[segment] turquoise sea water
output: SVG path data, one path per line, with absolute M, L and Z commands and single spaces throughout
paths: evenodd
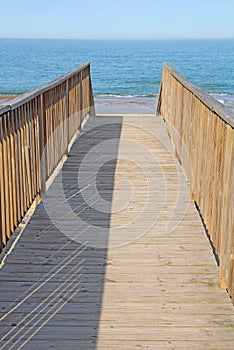
M 162 64 L 166 61 L 193 83 L 207 91 L 226 104 L 233 107 L 234 99 L 234 40 L 190 40 L 122 41 L 115 41 L 103 40 L 98 41 L 86 40 L 30 40 L 0 39 L 0 94 L 16 94 L 25 92 L 52 80 L 86 61 L 91 62 L 93 88 L 96 96 L 108 97 L 148 97 L 157 96 L 162 72 Z

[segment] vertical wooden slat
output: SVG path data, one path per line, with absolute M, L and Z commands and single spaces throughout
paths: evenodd
M 10 112 L 11 132 L 10 136 L 11 154 L 11 160 L 12 180 L 12 207 L 13 215 L 12 220 L 13 218 L 13 224 L 12 231 L 13 233 L 14 229 L 17 225 L 17 191 L 16 187 L 17 182 L 16 173 L 16 163 L 15 158 L 16 160 L 15 153 L 15 130 L 14 119 L 14 115 L 13 111 Z
M 42 109 L 43 105 L 43 100 L 41 104 L 41 98 L 44 98 L 40 95 L 36 97 L 35 111 L 36 115 L 34 128 L 35 128 L 34 132 L 35 132 L 35 161 L 36 181 L 36 185 L 35 194 L 39 193 L 41 188 L 41 167 L 40 148 L 40 131 L 39 127 L 40 121 L 40 117 L 42 114 L 45 122 L 45 116 Z M 45 130 L 44 133 L 45 135 Z M 45 163 L 44 166 L 45 168 Z
M 81 70 L 79 77 L 79 84 L 80 92 L 79 90 L 80 100 L 80 124 L 82 124 L 84 116 L 84 112 L 83 99 L 83 73 Z
M 45 195 L 46 189 L 46 172 L 45 165 L 46 161 L 45 159 L 46 155 L 45 150 L 45 142 L 44 135 L 45 137 L 44 128 L 45 124 L 44 109 L 44 105 L 43 96 L 41 93 L 40 100 L 40 106 L 39 125 L 39 133 L 40 157 L 40 184 L 41 182 L 40 195 L 43 197 Z
M 35 131 L 34 133 L 35 126 L 36 114 L 35 107 L 35 103 L 36 99 L 35 99 L 31 101 L 30 102 L 30 143 L 29 147 L 30 155 L 30 167 L 32 183 L 31 184 L 32 197 L 35 198 L 36 194 L 36 180 L 37 174 L 35 164 L 36 149 L 35 148 Z
M 11 135 L 13 131 L 13 128 L 11 120 L 11 112 L 9 111 L 7 115 L 7 121 L 6 119 L 7 125 L 7 143 L 8 163 L 8 175 L 7 182 L 8 180 L 9 200 L 9 228 L 10 230 L 9 235 L 11 235 L 14 231 L 14 221 L 13 194 L 13 180 L 12 171 L 13 173 L 12 164 L 12 150 Z
M 9 209 L 9 187 L 8 178 L 9 178 L 8 174 L 9 174 L 8 167 L 8 163 L 7 136 L 7 127 L 6 120 L 7 116 L 5 113 L 2 118 L 3 118 L 3 136 L 2 141 L 3 161 L 3 172 L 2 172 L 4 188 L 3 187 L 4 194 L 4 198 L 5 214 L 5 229 L 6 235 L 9 239 L 10 235 L 10 231 L 9 214 L 10 210 Z
M 16 202 L 17 210 L 17 222 L 20 222 L 21 216 L 21 198 L 22 200 L 21 193 L 21 186 L 20 167 L 20 139 L 19 124 L 19 120 L 17 110 L 15 110 L 13 111 L 14 117 L 14 124 L 15 130 L 14 134 L 15 144 L 15 152 L 16 158 L 15 156 L 16 176 L 16 196 L 17 204 Z
M 33 155 L 32 150 L 34 150 L 33 130 L 33 123 L 34 117 L 32 105 L 32 101 L 29 101 L 28 104 L 29 109 L 28 114 L 29 132 L 29 142 L 28 146 L 29 162 L 29 168 L 30 186 L 30 204 L 32 203 L 34 196 L 34 170 Z
M 1 203 L 0 207 L 1 211 L 1 219 L 0 217 L 1 223 L 1 241 L 3 245 L 6 245 L 7 239 L 7 235 L 6 230 L 7 232 L 6 225 L 6 215 L 5 196 L 4 176 L 4 169 L 3 150 L 3 143 L 4 143 L 3 139 L 4 135 L 3 128 L 3 116 L 1 116 L 0 121 L 0 138 L 1 136 L 0 145 L 0 199 Z
M 88 70 L 89 86 L 89 103 L 90 115 L 94 116 L 96 115 L 95 108 L 93 92 L 92 83 L 91 78 L 90 65 L 88 66 Z
M 29 207 L 32 202 L 32 183 L 30 165 L 30 151 L 29 153 L 30 145 L 30 117 L 29 106 L 29 102 L 28 102 L 25 107 L 26 107 L 26 111 L 25 116 L 26 114 L 26 120 L 25 124 L 26 128 L 25 129 L 26 133 L 25 144 L 25 162 L 26 172 L 26 176 L 27 194 L 28 192 L 27 201 L 27 208 L 29 208 Z
M 225 160 L 225 167 L 223 177 L 223 189 L 222 208 L 223 208 L 221 220 L 221 233 L 223 238 L 221 242 L 220 253 L 220 259 L 221 263 L 220 270 L 220 278 L 222 286 L 226 288 L 230 288 L 234 295 L 234 282 L 230 283 L 231 278 L 229 277 L 230 271 L 234 272 L 234 267 L 232 267 L 234 259 L 234 253 L 233 249 L 234 239 L 234 226 L 233 222 L 234 212 L 233 206 L 234 200 L 233 191 L 231 191 L 234 185 L 234 174 L 233 170 L 234 162 L 234 131 L 228 124 L 226 127 L 226 143 L 224 152 Z M 233 232 L 229 235 L 225 234 L 228 232 Z M 226 282 L 229 281 L 229 284 Z

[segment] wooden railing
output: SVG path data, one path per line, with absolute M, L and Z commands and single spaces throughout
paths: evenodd
M 90 73 L 90 64 L 86 63 L 48 84 L 11 100 L 0 108 L 0 215 L 1 245 L 5 246 L 10 237 L 35 199 L 40 197 L 45 191 L 46 182 L 63 156 L 67 153 L 69 143 L 78 132 L 84 120 L 90 114 L 95 115 L 93 96 Z
M 198 207 L 219 260 L 220 266 L 220 278 L 221 286 L 226 287 L 234 302 L 234 175 L 233 171 L 234 165 L 234 114 L 206 93 L 189 82 L 179 74 L 168 64 L 164 64 L 162 79 L 157 109 L 157 114 L 162 116 L 166 122 L 168 130 L 174 144 L 176 153 L 182 164 L 190 184 L 191 197 Z

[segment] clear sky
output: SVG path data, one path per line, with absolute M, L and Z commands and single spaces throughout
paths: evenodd
M 36 0 L 2 0 L 0 6 L 0 38 L 56 38 L 79 39 L 175 39 L 198 38 L 234 38 L 234 0 Z

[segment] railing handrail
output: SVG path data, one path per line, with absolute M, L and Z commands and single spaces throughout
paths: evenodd
M 21 94 L 12 99 L 11 100 L 1 104 L 0 109 L 0 115 L 20 106 L 20 105 L 25 103 L 29 101 L 39 95 L 64 82 L 75 74 L 79 73 L 90 65 L 90 61 L 85 63 L 77 67 L 57 78 L 43 85 L 23 94 Z
M 173 68 L 169 63 L 165 62 L 164 66 L 178 82 L 191 92 L 204 104 L 212 111 L 216 113 L 216 114 L 233 128 L 234 128 L 234 113 L 217 100 L 211 96 L 205 91 L 193 84 L 184 77 Z

